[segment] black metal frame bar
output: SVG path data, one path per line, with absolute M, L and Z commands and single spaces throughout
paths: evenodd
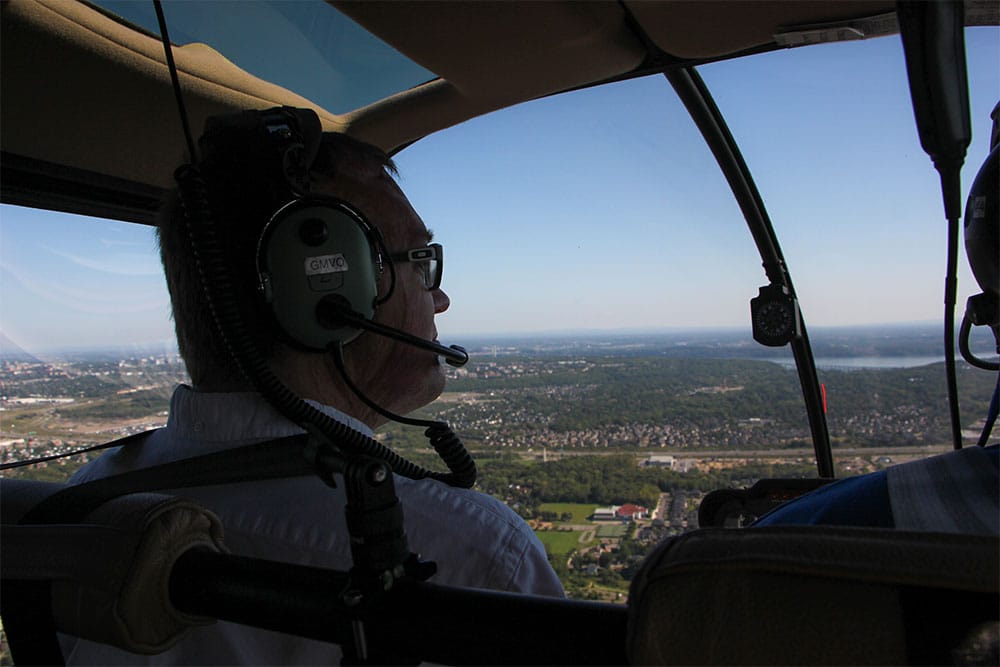
M 373 602 L 351 607 L 342 594 L 350 579 L 346 573 L 192 549 L 178 559 L 171 577 L 170 594 L 173 605 L 184 612 L 344 645 L 353 641 L 354 622 L 363 620 L 366 640 L 371 647 L 389 647 L 395 663 L 420 660 L 441 664 L 482 665 L 605 665 L 626 664 L 627 606 L 473 589 L 464 589 L 404 580 Z
M 749 170 L 736 143 L 703 80 L 692 67 L 665 71 L 664 75 L 671 84 L 701 133 L 724 175 L 742 211 L 761 257 L 766 274 L 771 283 L 785 287 L 791 297 L 795 299 L 795 291 L 776 236 L 762 199 Z M 808 416 L 819 477 L 830 478 L 835 477 L 829 434 L 823 408 L 822 394 L 813 356 L 804 321 L 800 321 L 801 332 L 791 343 Z

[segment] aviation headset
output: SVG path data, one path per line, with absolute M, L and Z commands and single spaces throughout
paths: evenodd
M 358 211 L 339 200 L 311 197 L 288 203 L 274 214 L 263 231 L 258 245 L 257 264 L 262 294 L 282 332 L 294 343 L 312 350 L 325 350 L 333 342 L 347 343 L 359 335 L 362 330 L 345 326 L 329 326 L 329 319 L 320 316 L 321 306 L 330 304 L 353 311 L 370 320 L 377 305 L 383 302 L 378 293 L 378 284 L 383 271 L 384 244 L 380 236 Z
M 355 207 L 340 199 L 310 193 L 309 172 L 314 166 L 328 163 L 319 152 L 322 134 L 319 118 L 311 110 L 283 107 L 262 111 L 250 111 L 210 118 L 199 143 L 205 162 L 220 170 L 237 167 L 243 172 L 257 169 L 266 181 L 255 181 L 250 187 L 272 188 L 269 193 L 245 192 L 246 196 L 284 203 L 270 217 L 256 245 L 256 269 L 264 308 L 273 318 L 278 333 L 290 344 L 312 351 L 326 351 L 332 344 L 352 342 L 363 330 L 329 317 L 329 313 L 344 309 L 370 321 L 377 307 L 391 296 L 395 275 L 382 235 Z M 392 278 L 384 296 L 379 294 L 379 282 L 388 264 Z

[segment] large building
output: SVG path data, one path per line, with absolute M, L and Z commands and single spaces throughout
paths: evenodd
M 613 506 L 595 509 L 591 518 L 596 521 L 628 521 L 646 518 L 650 515 L 648 508 L 628 503 L 621 506 Z
M 674 469 L 676 464 L 676 460 L 674 456 L 668 455 L 653 455 L 646 459 L 644 465 L 648 466 L 659 467 L 670 469 Z

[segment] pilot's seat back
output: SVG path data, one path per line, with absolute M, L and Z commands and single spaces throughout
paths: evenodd
M 665 541 L 646 560 L 631 587 L 627 652 L 631 664 L 996 664 L 996 634 L 998 630 L 1000 543 L 995 536 L 954 535 L 867 528 L 812 526 L 783 526 L 745 529 L 704 529 Z
M 4 586 L 0 612 L 16 659 L 33 664 L 61 664 L 63 658 L 55 641 L 56 628 L 84 638 L 117 646 L 138 654 L 157 654 L 172 645 L 189 626 L 213 623 L 214 619 L 195 617 L 178 611 L 168 598 L 169 577 L 179 556 L 192 549 L 223 552 L 222 527 L 215 515 L 189 501 L 177 497 L 153 493 L 132 493 L 104 502 L 81 518 L 63 522 L 59 516 L 31 516 L 43 501 L 67 487 L 61 484 L 5 479 L 0 482 L 2 501 L 2 578 Z

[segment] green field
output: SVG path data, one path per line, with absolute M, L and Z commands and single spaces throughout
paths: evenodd
M 593 504 L 559 503 L 542 503 L 539 507 L 539 511 L 543 511 L 554 512 L 559 515 L 566 513 L 571 513 L 574 517 L 567 523 L 580 524 L 590 523 L 589 518 L 599 505 Z
M 536 531 L 536 534 L 542 542 L 548 552 L 555 556 L 564 555 L 568 553 L 572 550 L 578 548 L 579 544 L 580 531 Z
M 597 538 L 620 538 L 626 535 L 628 528 L 626 525 L 617 524 L 615 525 L 599 525 L 596 532 Z

